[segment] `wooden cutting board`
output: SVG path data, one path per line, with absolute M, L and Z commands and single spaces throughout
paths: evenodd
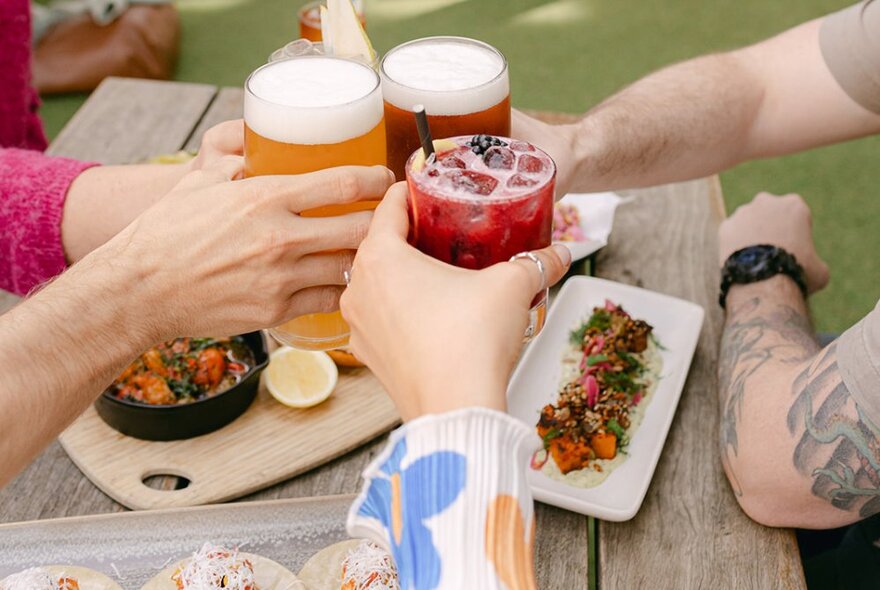
M 132 509 L 147 509 L 191 506 L 227 501 L 278 483 L 329 461 L 392 429 L 400 420 L 392 402 L 376 378 L 366 369 L 341 369 L 336 390 L 327 401 L 313 408 L 301 410 L 286 407 L 274 400 L 261 382 L 259 393 L 252 405 L 242 416 L 220 430 L 192 439 L 168 442 L 145 441 L 125 436 L 108 426 L 92 406 L 61 435 L 60 442 L 73 461 L 94 484 L 113 499 Z M 186 478 L 191 483 L 183 489 L 163 490 L 148 487 L 143 480 L 154 475 L 170 475 Z

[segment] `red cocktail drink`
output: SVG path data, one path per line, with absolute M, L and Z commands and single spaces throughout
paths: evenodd
M 518 253 L 541 249 L 551 244 L 556 168 L 551 158 L 543 151 L 525 142 L 503 138 L 461 136 L 439 142 L 437 154 L 426 163 L 421 148 L 409 158 L 406 168 L 410 205 L 411 241 L 419 250 L 437 259 L 462 268 L 479 269 L 508 260 Z M 542 328 L 546 304 L 546 292 L 536 297 L 531 337 Z

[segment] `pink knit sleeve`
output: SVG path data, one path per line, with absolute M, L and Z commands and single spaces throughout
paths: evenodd
M 97 164 L 64 158 L 47 156 L 37 151 L 9 148 L 0 150 L 0 288 L 23 295 L 36 286 L 62 272 L 67 266 L 61 238 L 61 223 L 64 203 L 69 186 L 82 171 Z

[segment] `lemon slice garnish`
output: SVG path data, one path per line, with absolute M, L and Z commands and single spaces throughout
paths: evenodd
M 376 60 L 377 55 L 361 23 L 356 10 L 351 0 L 327 0 L 327 7 L 321 9 L 321 24 L 324 47 L 328 54 L 346 58 L 359 58 L 371 65 Z
M 306 408 L 314 406 L 326 400 L 335 388 L 338 378 L 338 370 L 331 358 L 325 352 L 303 351 L 283 346 L 271 354 L 269 365 L 265 373 L 265 384 L 271 395 L 282 404 L 296 408 Z
M 444 153 L 455 149 L 459 147 L 458 144 L 451 140 L 445 139 L 439 139 L 432 142 L 436 154 Z M 424 150 L 420 148 L 419 149 L 414 158 L 412 164 L 413 171 L 420 172 L 425 166 L 426 159 Z

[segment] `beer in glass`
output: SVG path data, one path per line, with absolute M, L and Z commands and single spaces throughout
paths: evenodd
M 379 77 L 372 68 L 356 61 L 328 56 L 303 56 L 271 62 L 256 70 L 246 81 L 244 108 L 245 132 L 245 176 L 306 173 L 342 165 L 386 165 L 385 129 Z M 270 331 L 278 340 L 295 347 L 308 350 L 328 350 L 347 344 L 349 329 L 338 311 L 330 313 L 315 313 L 296 318 Z M 355 211 L 375 208 L 377 201 L 325 207 L 302 213 L 303 216 L 333 216 Z
M 507 61 L 499 51 L 486 43 L 461 37 L 429 37 L 405 43 L 391 50 L 381 62 L 382 89 L 384 97 L 387 133 L 388 165 L 400 181 L 405 178 L 405 164 L 409 156 L 420 144 L 412 109 L 417 105 L 424 105 L 433 136 L 440 137 L 480 134 L 509 136 L 511 123 L 509 83 Z

